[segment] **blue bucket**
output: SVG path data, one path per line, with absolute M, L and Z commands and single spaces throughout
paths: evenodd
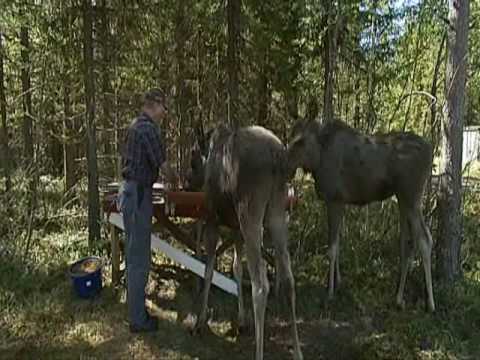
M 69 273 L 72 280 L 72 284 L 76 294 L 82 298 L 90 298 L 96 295 L 102 288 L 102 262 L 101 258 L 94 256 L 86 257 L 72 264 L 70 267 Z

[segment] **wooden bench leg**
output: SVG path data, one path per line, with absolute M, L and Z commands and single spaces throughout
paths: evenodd
M 118 229 L 115 225 L 111 224 L 111 237 L 112 259 L 112 285 L 118 285 L 120 280 L 120 249 Z

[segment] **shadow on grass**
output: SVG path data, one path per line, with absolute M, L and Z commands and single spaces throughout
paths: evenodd
M 344 305 L 351 299 L 348 291 L 339 294 L 336 302 L 325 302 L 326 292 L 323 287 L 310 284 L 304 284 L 297 287 L 297 314 L 299 321 L 299 327 L 300 339 L 303 344 L 302 348 L 306 359 L 356 359 L 360 348 L 356 343 L 354 322 L 346 320 L 351 318 L 349 308 Z M 177 313 L 177 321 L 181 322 L 198 309 L 199 298 L 196 291 L 196 283 L 197 277 L 191 273 L 175 266 L 161 265 L 154 265 L 153 270 L 153 275 L 155 286 L 150 298 L 157 306 Z M 276 307 L 277 303 L 272 290 L 269 299 L 266 317 L 265 340 L 265 359 L 291 359 L 292 341 L 292 334 L 289 322 L 289 313 L 284 308 L 280 315 Z M 230 329 L 235 326 L 237 314 L 237 299 L 212 286 L 212 290 L 209 297 L 209 307 L 213 309 L 212 322 L 231 322 Z M 243 352 L 243 358 L 252 358 L 254 350 L 254 331 L 252 323 L 250 333 L 230 337 L 231 331 L 224 332 L 224 337 L 235 342 L 230 344 L 228 352 Z M 247 311 L 252 318 L 251 290 L 245 287 L 244 294 Z M 172 282 L 176 284 L 174 297 L 165 297 L 161 295 L 170 288 Z M 205 348 L 219 345 L 211 344 L 209 340 L 200 342 L 199 346 Z
M 147 358 L 176 359 L 180 358 L 217 359 L 227 356 L 233 359 L 251 358 L 254 351 L 254 336 L 248 336 L 236 338 L 225 335 L 225 324 L 221 324 L 227 314 L 236 316 L 236 298 L 213 290 L 211 295 L 212 303 L 223 310 L 215 312 L 212 324 L 212 331 L 195 337 L 191 335 L 188 328 L 176 319 L 190 312 L 195 301 L 192 297 L 195 281 L 194 276 L 176 267 L 156 267 L 151 276 L 157 284 L 150 297 L 158 311 L 153 313 L 159 318 L 159 331 L 154 334 L 131 335 L 128 330 L 127 311 L 126 305 L 123 301 L 124 289 L 115 289 L 109 286 L 108 281 L 98 296 L 92 299 L 80 299 L 76 297 L 66 272 L 68 268 L 67 264 L 60 264 L 42 267 L 27 272 L 23 271 L 21 264 L 12 260 L 7 264 L 2 262 L 2 269 L 9 269 L 10 277 L 2 271 L 1 291 L 8 296 L 2 296 L 2 316 L 0 320 L 0 359 L 79 359 L 130 358 L 134 357 Z M 277 358 L 290 358 L 288 347 L 267 346 L 266 350 L 270 348 Z M 173 285 L 165 283 L 174 279 L 174 296 L 162 297 L 155 289 Z M 15 279 L 11 274 L 23 274 Z
M 154 285 L 153 290 L 149 297 L 156 305 L 164 309 L 174 311 L 178 313 L 178 320 L 183 321 L 189 314 L 195 314 L 199 309 L 201 294 L 201 288 L 197 287 L 203 285 L 203 280 L 194 274 L 177 266 L 167 265 L 152 265 L 152 271 L 150 277 Z M 236 318 L 237 310 L 237 298 L 212 285 L 209 296 L 209 308 L 213 311 L 212 316 L 212 320 L 219 321 L 229 321 Z M 172 290 L 173 285 L 174 296 L 163 296 L 167 291 Z M 250 297 L 250 292 L 248 292 L 246 297 Z

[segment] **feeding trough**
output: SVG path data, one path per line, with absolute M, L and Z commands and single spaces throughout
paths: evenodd
M 73 287 L 77 295 L 82 298 L 90 298 L 96 295 L 102 288 L 102 262 L 101 258 L 94 256 L 90 256 L 79 260 L 70 266 L 69 274 L 71 278 Z

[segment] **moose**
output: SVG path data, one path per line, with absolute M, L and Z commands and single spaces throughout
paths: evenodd
M 208 298 L 213 275 L 218 237 L 219 224 L 230 223 L 229 214 L 234 214 L 241 235 L 235 245 L 235 255 L 233 268 L 239 291 L 239 325 L 245 324 L 245 317 L 241 282 L 242 274 L 241 257 L 245 250 L 252 285 L 252 298 L 253 302 L 257 360 L 263 359 L 264 323 L 269 287 L 266 265 L 261 252 L 264 226 L 270 232 L 275 248 L 277 273 L 285 287 L 292 323 L 294 346 L 294 359 L 303 359 L 298 336 L 295 307 L 295 286 L 287 247 L 288 237 L 285 208 L 287 177 L 287 154 L 285 146 L 271 131 L 259 126 L 251 126 L 233 130 L 221 125 L 211 132 L 208 153 L 205 164 L 204 183 L 207 213 L 203 232 L 207 257 L 199 314 L 194 329 L 195 334 L 206 326 Z
M 432 286 L 431 265 L 432 237 L 423 217 L 421 201 L 426 182 L 431 173 L 432 159 L 432 146 L 419 136 L 410 132 L 393 132 L 369 136 L 361 133 L 339 120 L 323 123 L 318 119 L 297 122 L 292 130 L 291 140 L 288 146 L 288 164 L 289 180 L 293 177 L 297 169 L 301 168 L 314 177 L 316 194 L 325 201 L 327 210 L 329 253 L 328 297 L 332 300 L 334 296 L 334 289 L 339 286 L 341 279 L 339 267 L 339 233 L 345 205 L 355 205 L 362 206 L 375 201 L 382 201 L 395 195 L 398 202 L 400 218 L 400 277 L 396 297 L 396 304 L 404 309 L 404 291 L 408 269 L 413 256 L 413 240 L 417 242 L 422 257 L 425 279 L 428 309 L 433 312 L 435 308 Z

